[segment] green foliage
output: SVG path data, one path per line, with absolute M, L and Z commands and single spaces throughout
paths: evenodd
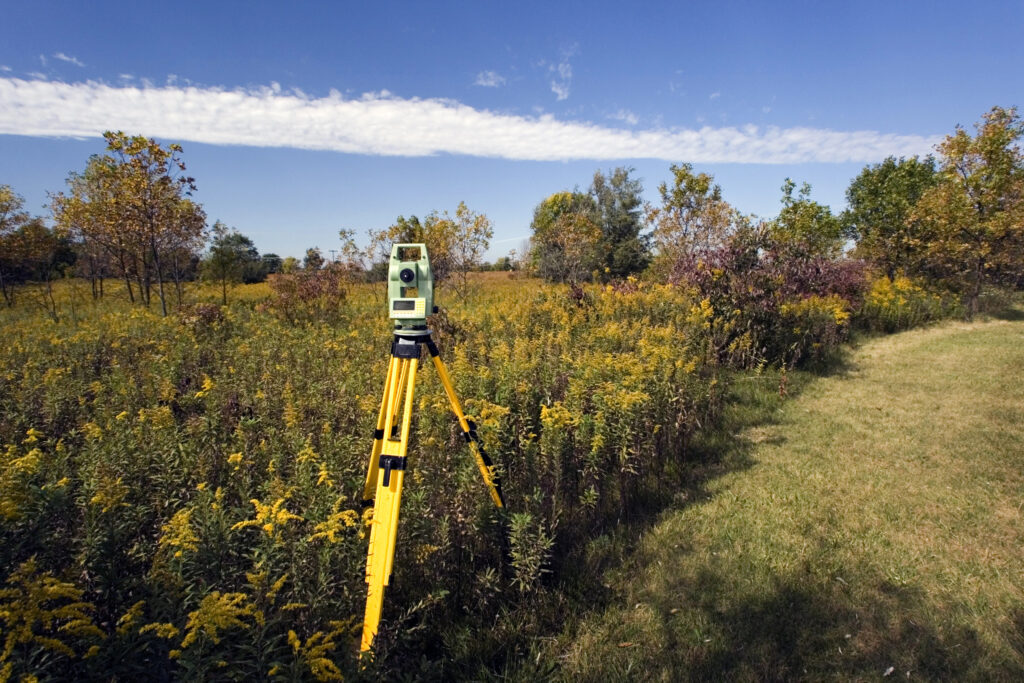
M 176 144 L 162 145 L 153 139 L 116 132 L 105 132 L 108 154 L 91 157 L 83 174 L 72 173 L 67 180 L 68 192 L 53 195 L 52 209 L 58 228 L 83 248 L 90 278 L 102 277 L 108 272 L 116 272 L 124 279 L 129 298 L 134 303 L 137 298 L 131 282 L 136 280 L 140 301 L 148 306 L 151 300 L 151 289 L 156 285 L 163 315 L 168 315 L 168 299 L 164 281 L 173 280 L 181 304 L 181 269 L 202 246 L 205 232 L 205 212 L 189 198 L 196 188 L 194 179 L 186 175 L 181 146 Z
M 310 272 L 317 271 L 321 269 L 325 264 L 325 260 L 319 248 L 314 247 L 306 250 L 304 259 L 303 260 L 303 269 Z
M 577 283 L 586 280 L 602 261 L 602 236 L 598 206 L 591 196 L 578 192 L 559 192 L 549 196 L 535 208 L 531 229 L 533 233 L 531 240 L 532 250 L 530 256 L 534 271 L 541 277 L 549 281 Z
M 644 224 L 642 193 L 643 189 L 639 180 L 629 177 L 634 168 L 617 167 L 606 174 L 595 172 L 589 192 L 594 201 L 598 221 L 602 234 L 600 249 L 603 261 L 603 271 L 607 277 L 622 278 L 639 273 L 645 269 L 650 259 L 649 240 L 642 232 Z
M 576 283 L 589 280 L 595 272 L 604 281 L 636 274 L 645 269 L 650 259 L 649 239 L 643 234 L 642 187 L 639 180 L 629 177 L 634 169 L 620 167 L 605 173 L 596 171 L 587 194 L 577 191 L 555 193 L 544 199 L 535 209 L 531 226 L 532 234 L 530 259 L 533 271 L 548 281 Z
M 769 229 L 774 240 L 778 242 L 800 244 L 812 254 L 827 257 L 837 257 L 842 251 L 843 228 L 840 220 L 832 214 L 829 208 L 810 199 L 811 186 L 807 183 L 802 184 L 798 194 L 794 197 L 795 183 L 788 177 L 782 187 L 782 208 L 778 216 L 770 224 Z
M 202 273 L 205 279 L 218 282 L 222 289 L 222 304 L 227 305 L 227 290 L 229 284 L 261 282 L 266 276 L 264 269 L 265 262 L 261 258 L 251 239 L 217 220 L 212 229 L 212 238 L 209 251 L 202 263 Z
M 9 185 L 0 185 L 0 287 L 5 303 L 9 306 L 14 304 L 14 286 L 15 272 L 20 264 L 18 259 L 11 256 L 15 253 L 15 232 L 29 219 L 28 214 L 23 211 L 24 199 L 15 193 Z
M 665 277 L 678 261 L 698 253 L 719 248 L 737 225 L 742 223 L 736 211 L 722 199 L 721 188 L 713 182 L 713 176 L 705 173 L 695 174 L 691 163 L 670 166 L 673 177 L 671 186 L 663 182 L 658 186 L 662 205 L 648 209 L 648 221 L 654 226 L 653 237 L 656 255 L 653 266 L 658 277 Z
M 846 237 L 856 241 L 856 255 L 877 265 L 891 279 L 902 271 L 913 271 L 920 267 L 921 253 L 924 245 L 916 225 L 910 221 L 912 210 L 924 192 L 935 184 L 935 159 L 929 155 L 922 160 L 915 157 L 909 159 L 889 157 L 879 164 L 865 167 L 851 183 L 846 192 L 848 207 L 840 216 Z
M 270 274 L 274 274 L 282 271 L 283 267 L 283 259 L 278 255 L 274 253 L 265 253 L 260 257 L 262 262 L 261 269 L 265 276 Z

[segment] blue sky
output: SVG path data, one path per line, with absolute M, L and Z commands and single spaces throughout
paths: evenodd
M 840 211 L 848 182 L 866 164 L 888 156 L 924 153 L 958 124 L 970 127 L 989 107 L 1023 104 L 1024 2 L 887 2 L 548 3 L 52 2 L 5 3 L 0 24 L 0 184 L 11 184 L 34 212 L 45 213 L 46 193 L 61 190 L 68 172 L 83 169 L 90 154 L 102 152 L 101 130 L 118 129 L 180 143 L 206 212 L 251 236 L 261 251 L 298 256 L 308 247 L 335 248 L 338 228 L 385 228 L 397 216 L 450 210 L 462 200 L 494 221 L 491 258 L 521 246 L 535 205 L 551 192 L 587 186 L 595 170 L 631 165 L 653 201 L 673 162 L 690 162 L 715 176 L 728 200 L 743 212 L 774 216 L 785 176 L 812 183 L 814 198 Z

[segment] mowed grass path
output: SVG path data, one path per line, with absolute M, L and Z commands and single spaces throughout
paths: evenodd
M 704 680 L 943 679 L 1024 680 L 1024 324 L 1018 316 L 973 324 L 956 323 L 865 341 L 833 375 L 809 380 L 799 393 L 735 435 L 704 481 L 646 532 L 629 561 L 602 578 L 615 596 L 608 606 L 566 626 L 566 633 L 544 649 L 559 661 L 559 675 L 576 680 Z

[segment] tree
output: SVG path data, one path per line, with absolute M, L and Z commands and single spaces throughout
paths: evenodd
M 960 126 L 937 147 L 941 158 L 936 185 L 925 192 L 913 210 L 911 220 L 918 221 L 925 244 L 924 268 L 965 293 L 966 316 L 971 319 L 978 309 L 978 300 L 984 284 L 1001 280 L 1014 282 L 1024 274 L 1024 157 L 1018 143 L 1024 134 L 1024 127 L 1015 108 L 994 107 L 975 125 L 976 133 L 973 137 Z
M 601 247 L 603 235 L 599 223 L 599 210 L 596 202 L 590 195 L 577 192 L 557 192 L 544 199 L 535 209 L 532 223 L 531 260 L 538 275 L 550 281 L 577 283 L 584 279 L 602 263 Z
M 793 193 L 797 184 L 787 177 L 782 187 L 782 208 L 778 216 L 770 225 L 770 235 L 776 243 L 796 245 L 812 254 L 832 258 L 842 254 L 843 236 L 842 225 L 837 217 L 833 215 L 829 207 L 818 203 L 810 199 L 811 186 L 806 182 L 801 185 L 798 196 L 794 197 Z
M 124 281 L 129 300 L 135 303 L 135 295 L 132 283 L 136 273 L 136 254 L 120 225 L 121 221 L 116 209 L 117 185 L 112 181 L 109 166 L 102 157 L 92 156 L 82 174 L 71 172 L 66 182 L 69 188 L 68 194 L 58 193 L 52 196 L 52 212 L 58 229 L 75 243 L 82 257 L 81 262 L 91 283 L 94 299 L 103 295 L 103 280 L 109 274 L 119 273 Z
M 275 274 L 281 272 L 283 264 L 282 258 L 278 255 L 274 253 L 266 253 L 261 256 L 262 265 L 262 269 L 265 275 Z
M 282 260 L 280 272 L 283 274 L 290 274 L 295 272 L 300 269 L 300 262 L 296 257 L 288 256 Z
M 222 290 L 222 304 L 227 305 L 227 285 L 242 282 L 257 282 L 263 279 L 260 255 L 252 240 L 218 220 L 212 228 L 213 236 L 209 252 L 203 263 L 203 274 L 208 279 L 220 282 Z
M 385 263 L 389 260 L 392 243 L 424 243 L 428 250 L 435 284 L 451 284 L 461 299 L 468 295 L 468 273 L 474 270 L 488 247 L 494 231 L 491 222 L 485 214 L 475 212 L 469 209 L 464 202 L 460 202 L 453 217 L 447 211 L 440 213 L 433 211 L 422 220 L 415 216 L 408 218 L 400 215 L 394 224 L 380 231 L 369 231 L 370 242 L 369 251 L 373 256 L 375 264 Z
M 643 189 L 639 180 L 630 178 L 633 168 L 619 167 L 605 175 L 599 171 L 595 172 L 589 192 L 596 206 L 597 220 L 602 233 L 600 249 L 604 267 L 610 276 L 621 278 L 642 271 L 650 260 L 649 240 L 641 234 L 644 224 L 642 193 Z
M 303 262 L 303 269 L 309 271 L 315 271 L 321 269 L 323 266 L 325 261 L 319 248 L 310 248 L 306 250 Z
M 711 251 L 723 245 L 728 236 L 736 226 L 739 216 L 735 209 L 722 198 L 721 189 L 710 174 L 694 172 L 691 163 L 670 166 L 673 176 L 671 188 L 665 181 L 658 186 L 662 206 L 648 208 L 648 220 L 654 227 L 653 236 L 656 254 L 656 267 L 659 272 L 666 273 L 679 261 L 695 253 Z
M 67 239 L 60 236 L 54 231 L 47 227 L 41 218 L 36 217 L 28 220 L 13 234 L 15 252 L 20 263 L 22 279 L 31 280 L 42 283 L 39 302 L 55 322 L 58 320 L 57 304 L 53 294 L 52 282 L 55 275 L 61 274 L 66 268 L 74 263 L 74 254 Z
M 105 132 L 108 154 L 92 157 L 84 173 L 71 175 L 68 180 L 69 194 L 58 194 L 53 197 L 54 216 L 60 229 L 80 238 L 99 242 L 118 260 L 132 300 L 130 276 L 136 277 L 142 302 L 148 306 L 150 302 L 150 290 L 155 278 L 163 314 L 167 316 L 167 303 L 164 285 L 165 278 L 174 277 L 180 302 L 181 294 L 178 253 L 199 251 L 204 240 L 205 212 L 189 198 L 196 188 L 193 178 L 184 175 L 185 165 L 180 158 L 182 147 L 173 143 L 164 148 L 154 140 L 140 136 L 129 136 L 121 132 Z
M 488 248 L 493 234 L 493 227 L 491 221 L 485 214 L 475 212 L 469 209 L 464 202 L 460 202 L 456 210 L 454 218 L 449 218 L 446 212 L 443 219 L 451 222 L 452 239 L 450 245 L 453 278 L 452 283 L 457 295 L 464 300 L 469 294 L 468 277 L 470 272 L 476 270 Z
M 8 306 L 12 306 L 14 302 L 13 279 L 13 272 L 17 265 L 14 255 L 14 233 L 28 221 L 28 214 L 22 210 L 24 202 L 23 198 L 15 193 L 9 185 L 0 185 L 0 289 Z
M 122 225 L 140 253 L 144 300 L 149 305 L 149 288 L 152 278 L 156 277 L 163 315 L 167 315 L 162 258 L 170 251 L 183 246 L 199 247 L 203 240 L 205 228 L 205 214 L 200 207 L 187 198 L 197 189 L 193 178 L 182 175 L 186 168 L 180 157 L 181 145 L 171 144 L 165 148 L 152 139 L 141 136 L 129 136 L 121 132 L 106 132 L 104 136 L 108 144 L 108 168 L 118 191 L 116 202 Z
M 848 208 L 839 216 L 845 235 L 856 242 L 856 254 L 880 266 L 891 280 L 900 271 L 914 270 L 919 259 L 923 245 L 917 230 L 910 220 L 912 210 L 926 190 L 934 186 L 936 181 L 935 160 L 930 155 L 922 160 L 915 157 L 909 159 L 889 157 L 879 164 L 865 167 L 851 183 L 846 192 Z

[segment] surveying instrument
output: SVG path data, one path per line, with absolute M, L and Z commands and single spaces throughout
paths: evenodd
M 394 336 L 363 496 L 363 507 L 373 507 L 366 571 L 368 590 L 360 652 L 371 651 L 381 618 L 384 588 L 389 584 L 394 558 L 400 506 L 414 401 L 416 373 L 423 345 L 427 348 L 454 413 L 494 503 L 499 509 L 504 507 L 500 483 L 477 434 L 474 423 L 466 418 L 427 324 L 427 315 L 436 311 L 433 305 L 433 278 L 425 244 L 394 244 L 391 252 L 388 283 L 389 317 L 395 321 Z

